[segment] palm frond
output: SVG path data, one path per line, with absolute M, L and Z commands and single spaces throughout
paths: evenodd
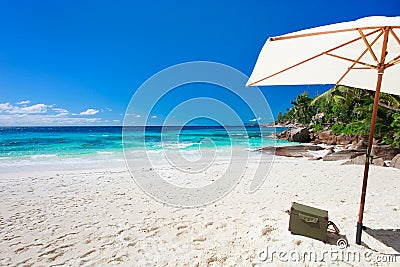
M 317 96 L 311 101 L 310 105 L 314 106 L 319 100 L 330 97 L 335 90 L 336 90 L 336 86 L 332 88 L 322 94 Z

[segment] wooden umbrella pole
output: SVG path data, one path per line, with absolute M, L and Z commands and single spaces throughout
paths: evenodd
M 372 146 L 374 136 L 376 120 L 377 114 L 378 104 L 380 96 L 380 90 L 382 79 L 383 73 L 378 73 L 378 78 L 376 90 L 374 100 L 373 112 L 372 116 L 371 125 L 368 143 L 366 155 L 365 165 L 364 172 L 362 188 L 360 206 L 358 217 L 357 228 L 356 240 L 356 244 L 361 245 L 361 237 L 363 226 L 362 224 L 365 201 L 366 192 L 370 161 Z
M 372 146 L 375 130 L 376 120 L 380 95 L 382 80 L 385 68 L 385 64 L 384 64 L 386 56 L 388 38 L 389 28 L 385 28 L 384 31 L 385 31 L 380 62 L 378 66 L 378 75 L 375 95 L 372 115 L 371 124 L 367 149 L 366 156 L 364 172 L 362 188 L 360 206 L 358 217 L 356 237 L 356 244 L 361 245 L 361 238 L 363 227 L 363 216 L 365 201 L 369 169 L 370 161 Z

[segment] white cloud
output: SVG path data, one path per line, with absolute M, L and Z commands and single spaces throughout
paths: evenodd
M 44 104 L 37 104 L 29 106 L 24 105 L 26 106 L 21 107 L 19 106 L 15 106 L 7 102 L 8 103 L 0 103 L 0 113 L 17 114 L 33 114 L 46 113 L 47 111 L 48 105 Z M 25 102 L 27 101 L 23 101 L 21 102 Z
M 139 115 L 128 113 L 124 113 L 126 114 L 118 114 L 121 116 L 131 116 L 137 118 L 141 118 L 141 115 Z
M 15 108 L 11 105 L 11 104 L 7 102 L 8 103 L 0 103 L 0 113 L 4 112 L 8 112 L 7 113 L 12 110 Z
M 121 121 L 119 120 L 113 120 L 113 122 L 118 123 Z
M 4 115 L 0 114 L 0 125 L 3 126 L 54 126 L 61 125 L 59 126 L 66 125 L 89 125 L 101 122 L 101 118 L 92 118 L 62 117 L 55 115 L 33 114 L 16 114 Z
M 90 115 L 94 115 L 98 113 L 100 111 L 98 110 L 97 110 L 89 108 L 88 110 L 87 108 L 87 110 L 80 113 L 80 115 L 84 115 L 85 116 Z
M 19 108 L 21 109 L 15 112 L 16 113 L 31 114 L 46 113 L 47 111 L 47 105 L 43 104 L 35 104 L 37 105 L 22 107 L 24 108 Z
M 158 116 L 154 115 L 150 117 L 153 119 L 158 118 L 156 117 Z
M 46 104 L 42 103 L 36 104 L 30 104 L 30 100 L 23 100 L 25 101 L 20 101 L 15 104 L 8 103 L 0 103 L 0 126 L 41 126 L 84 125 L 90 125 L 108 122 L 112 120 L 106 121 L 98 117 L 85 117 L 83 116 L 94 115 L 101 111 L 90 108 L 80 113 L 72 113 L 68 110 L 62 107 L 58 107 L 54 104 Z M 112 109 L 107 108 L 108 112 Z M 120 121 L 112 121 L 115 123 Z
M 263 118 L 260 117 L 256 118 L 249 120 L 250 122 L 254 122 L 262 120 L 262 119 Z
M 65 116 L 69 114 L 69 111 L 65 109 L 61 108 L 53 108 L 52 110 L 56 112 L 58 114 L 55 116 Z
M 12 112 L 9 113 L 31 114 L 46 113 L 47 111 L 47 105 L 43 104 L 37 104 L 35 105 L 29 106 L 25 106 L 21 108 L 17 109 L 19 110 L 15 110 Z
M 112 109 L 110 108 L 106 108 L 107 111 L 112 112 Z
M 54 111 L 58 113 L 68 113 L 68 110 L 61 108 L 53 108 Z
M 22 101 L 15 103 L 18 105 L 26 105 L 30 103 L 30 100 L 24 100 L 26 101 Z

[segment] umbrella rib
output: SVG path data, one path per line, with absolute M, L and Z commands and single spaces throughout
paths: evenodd
M 399 45 L 400 45 L 400 39 L 399 38 L 395 33 L 392 28 L 389 30 L 390 32 L 393 36 Z
M 400 63 L 400 60 L 398 60 L 390 64 L 391 65 L 387 67 L 391 67 L 392 66 Z
M 381 29 L 383 27 L 381 26 L 375 26 L 371 27 L 366 27 L 354 28 L 348 29 L 336 30 L 321 32 L 309 33 L 292 35 L 288 36 L 281 36 L 271 37 L 270 40 L 272 41 L 276 41 L 290 39 L 305 37 L 320 35 L 327 34 L 338 33 L 343 32 L 356 31 L 359 29 L 366 30 L 377 29 L 377 28 Z M 400 28 L 400 26 L 394 26 L 391 28 Z
M 327 55 L 341 59 L 352 62 L 356 64 L 359 64 L 364 65 L 368 67 L 373 69 L 374 67 L 375 69 L 375 66 L 359 61 L 351 59 L 344 57 L 329 53 L 327 53 L 327 52 L 323 54 Z
M 354 67 L 357 63 L 355 62 L 350 66 L 342 76 L 337 82 L 336 84 L 339 84 L 351 70 L 352 69 L 371 69 L 369 68 L 354 68 Z M 378 39 L 382 36 L 383 32 L 382 30 L 376 38 L 375 38 L 371 44 L 372 47 Z M 355 60 L 358 61 L 367 53 L 368 49 L 369 48 L 365 49 L 363 53 Z
M 342 32 L 353 31 L 356 29 L 346 29 L 342 30 L 338 30 L 321 32 L 320 32 L 304 34 L 300 34 L 289 36 L 283 36 L 271 37 L 270 39 L 271 41 L 275 41 L 291 39 L 305 37 L 313 36 L 318 35 L 335 33 Z
M 400 63 L 400 60 L 398 60 L 394 62 L 390 65 L 392 66 Z
M 246 86 L 248 87 L 265 80 L 277 75 L 281 73 L 296 67 L 307 62 L 312 60 L 325 54 L 345 46 L 355 42 L 361 39 L 361 37 L 359 37 L 354 39 L 340 45 L 328 50 L 316 55 L 309 58 L 291 66 L 277 72 L 273 74 L 261 79 L 251 83 L 248 85 Z M 379 29 L 371 32 L 365 35 L 366 36 L 368 36 L 376 33 L 382 30 L 381 29 L 380 27 Z
M 376 63 L 379 63 L 377 58 L 374 52 L 373 51 L 371 46 L 365 36 L 361 29 L 358 29 L 359 32 L 364 42 L 372 56 Z
M 400 55 L 398 56 L 397 57 L 393 59 L 385 65 L 387 66 L 385 67 L 390 67 L 394 65 L 399 63 Z

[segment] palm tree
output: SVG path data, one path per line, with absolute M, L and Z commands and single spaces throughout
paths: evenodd
M 290 103 L 293 105 L 292 110 L 291 108 L 293 118 L 299 122 L 305 124 L 310 122 L 311 118 L 314 114 L 313 113 L 313 107 L 309 104 L 311 104 L 312 98 L 308 96 L 308 92 L 304 92 L 303 94 L 299 94 L 294 101 Z
M 342 133 L 347 134 L 356 135 L 360 134 L 367 135 L 370 129 L 371 116 L 373 104 L 374 92 L 340 85 L 332 88 L 326 92 L 314 98 L 310 98 L 306 92 L 297 96 L 291 107 L 286 114 L 279 116 L 292 122 L 299 122 L 305 124 L 311 123 L 311 119 L 318 113 L 323 113 L 317 123 L 330 125 L 332 131 L 338 134 Z M 388 94 L 382 93 L 380 99 L 377 119 L 376 124 L 376 136 L 383 137 L 385 143 L 400 147 L 400 96 L 396 96 Z
M 315 105 L 318 102 L 324 99 L 330 103 L 333 101 L 337 103 L 344 102 L 345 98 L 350 101 L 352 96 L 357 99 L 361 99 L 362 95 L 368 95 L 373 101 L 375 92 L 369 90 L 361 89 L 340 85 L 335 86 L 324 93 L 318 96 L 312 100 L 311 105 Z M 381 93 L 380 98 L 379 105 L 390 110 L 396 111 L 400 111 L 400 96 L 383 93 Z

